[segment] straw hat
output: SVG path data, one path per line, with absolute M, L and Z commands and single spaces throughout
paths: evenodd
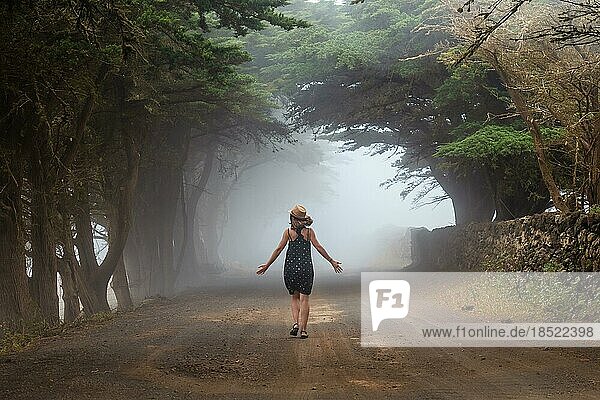
M 307 215 L 306 209 L 305 207 L 299 204 L 297 204 L 289 211 L 292 216 L 300 220 L 306 220 L 311 218 Z

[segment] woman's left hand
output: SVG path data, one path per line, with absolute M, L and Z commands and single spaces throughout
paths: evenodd
M 333 268 L 336 273 L 341 273 L 343 270 L 341 266 L 342 263 L 339 261 L 333 260 L 332 259 L 331 264 Z
M 261 265 L 260 265 L 256 272 L 257 275 L 261 275 L 265 273 L 266 272 L 268 268 L 267 264 L 263 264 Z

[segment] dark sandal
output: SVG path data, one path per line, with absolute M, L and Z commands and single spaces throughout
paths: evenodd
M 305 339 L 308 338 L 308 335 L 306 331 L 301 331 L 300 336 L 301 339 Z
M 299 328 L 298 324 L 296 323 L 295 322 L 290 332 L 290 335 L 293 336 L 297 336 Z

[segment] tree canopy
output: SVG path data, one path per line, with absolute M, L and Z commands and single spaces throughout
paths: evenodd
M 288 133 L 271 115 L 269 93 L 252 77 L 241 72 L 238 66 L 251 58 L 234 38 L 272 25 L 286 30 L 307 25 L 302 21 L 275 11 L 287 2 L 280 0 L 206 1 L 119 0 L 113 1 L 13 1 L 0 4 L 2 20 L 0 52 L 1 125 L 4 132 L 0 139 L 1 235 L 0 270 L 3 278 L 0 319 L 12 326 L 40 319 L 52 324 L 59 320 L 55 273 L 59 272 L 72 302 L 65 301 L 68 320 L 78 315 L 80 299 L 87 314 L 107 310 L 106 286 L 123 262 L 123 254 L 137 214 L 164 225 L 159 250 L 174 254 L 173 242 L 184 248 L 187 238 L 175 238 L 173 228 L 180 196 L 194 197 L 189 187 L 181 189 L 185 169 L 204 165 L 207 176 L 213 149 L 251 140 L 258 146 L 287 138 Z M 174 256 L 147 267 L 163 277 L 163 288 L 152 288 L 158 293 L 170 293 L 175 277 Z M 95 228 L 102 225 L 108 247 L 106 257 L 99 261 L 94 247 Z M 172 212 L 164 212 L 150 206 L 158 199 L 149 188 L 160 183 L 163 178 L 161 199 Z M 151 230 L 136 242 L 157 241 Z M 30 277 L 26 276 L 26 259 L 31 259 Z M 151 178 L 149 171 L 158 168 L 163 173 Z
M 260 53 L 251 66 L 262 78 L 278 88 L 289 101 L 289 117 L 296 127 L 310 127 L 321 137 L 345 141 L 348 150 L 370 146 L 375 152 L 396 151 L 401 155 L 395 163 L 399 173 L 387 181 L 387 185 L 401 182 L 406 185 L 405 196 L 417 189 L 416 202 L 422 199 L 439 184 L 453 201 L 457 223 L 491 220 L 494 216 L 501 219 L 524 215 L 532 211 L 527 203 L 533 192 L 540 200 L 533 209 L 543 212 L 547 196 L 542 186 L 513 182 L 518 188 L 529 187 L 528 191 L 506 188 L 514 195 L 521 193 L 523 206 L 507 211 L 501 205 L 503 193 L 496 193 L 498 186 L 493 181 L 503 177 L 491 176 L 481 166 L 473 164 L 459 172 L 448 168 L 438 147 L 474 133 L 468 126 L 491 124 L 498 126 L 514 124 L 515 117 L 510 111 L 509 97 L 499 77 L 488 64 L 469 62 L 458 68 L 452 68 L 452 61 L 457 53 L 457 39 L 443 30 L 432 27 L 432 22 L 441 20 L 432 10 L 440 4 L 435 1 L 410 2 L 373 1 L 359 7 L 318 3 L 305 18 L 310 21 L 326 20 L 327 24 L 316 24 L 306 30 L 256 35 L 249 38 L 250 51 Z M 515 152 L 512 157 L 530 157 L 533 161 L 534 153 Z M 534 167 L 528 180 L 541 180 Z M 470 140 L 483 139 L 477 135 Z M 512 176 L 518 181 L 518 173 Z

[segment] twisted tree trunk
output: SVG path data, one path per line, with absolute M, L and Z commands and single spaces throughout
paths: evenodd
M 77 190 L 77 200 L 79 206 L 75 215 L 75 223 L 77 230 L 77 247 L 79 252 L 80 266 L 77 270 L 79 293 L 86 314 L 111 311 L 107 299 L 107 291 L 108 283 L 122 257 L 132 221 L 133 200 L 138 177 L 139 161 L 139 154 L 136 142 L 133 136 L 133 132 L 129 132 L 124 139 L 124 143 L 127 167 L 122 178 L 105 176 L 110 187 L 105 192 L 108 208 L 108 250 L 105 258 L 99 266 L 94 251 L 89 193 L 87 186 L 84 182 Z
M 0 167 L 0 219 L 0 324 L 10 329 L 19 329 L 39 320 L 41 316 L 38 308 L 30 294 L 26 272 L 22 223 L 21 218 L 22 209 L 21 202 L 22 164 L 17 154 L 9 165 Z

